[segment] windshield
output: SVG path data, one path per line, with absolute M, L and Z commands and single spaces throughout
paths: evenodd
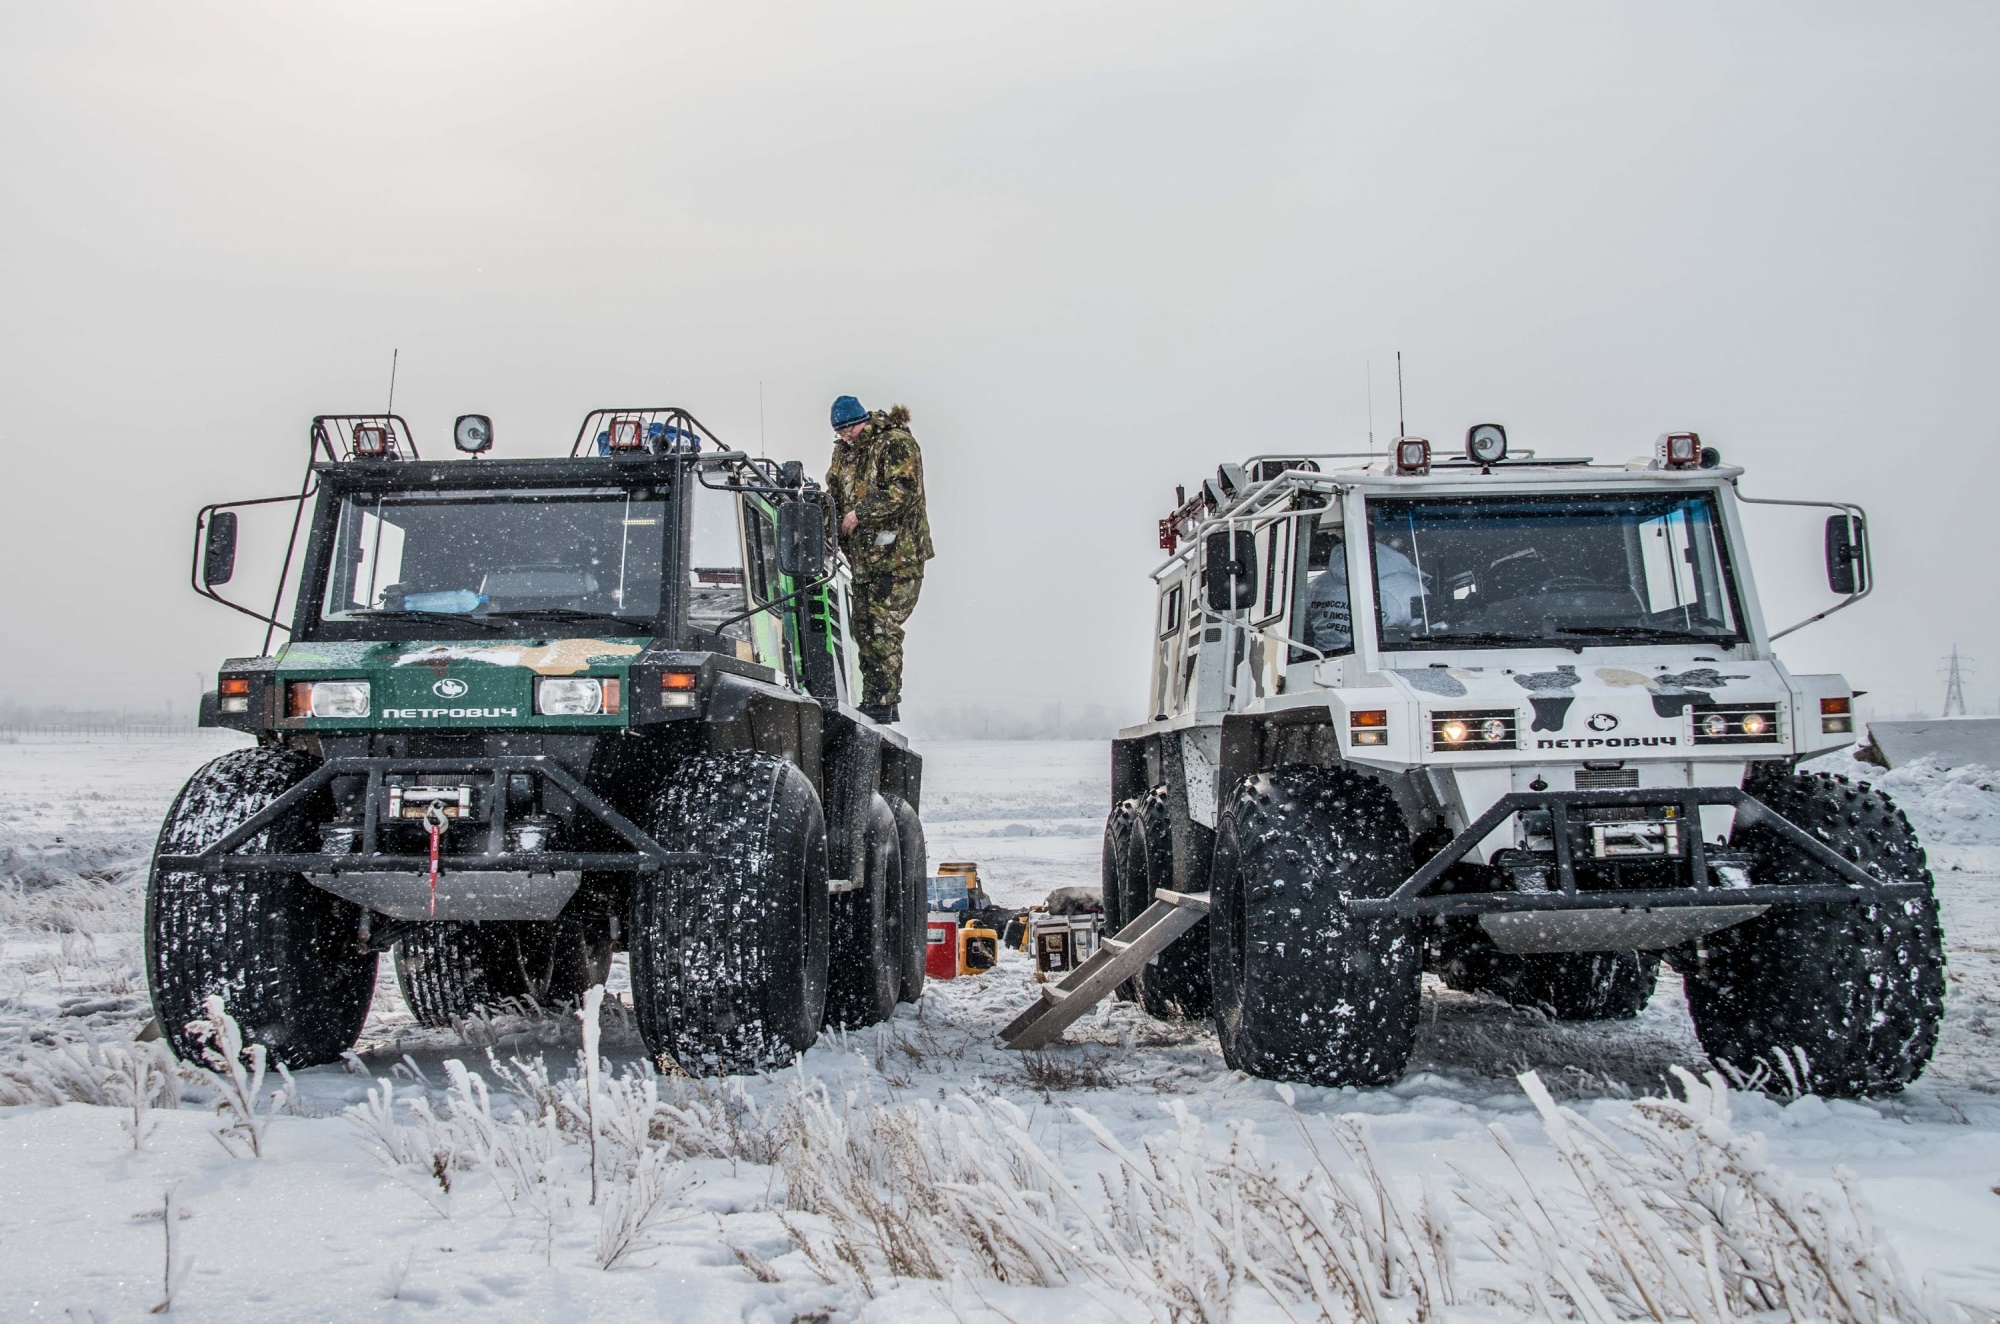
M 659 615 L 666 526 L 666 499 L 652 492 L 615 489 L 532 489 L 460 492 L 353 494 L 342 499 L 322 610 L 326 621 L 355 621 L 377 618 L 465 617 L 501 625 L 508 616 L 529 620 L 603 618 L 592 626 L 616 628 L 620 619 L 643 625 Z
M 1368 501 L 1378 621 L 1383 649 L 1452 647 L 1567 646 L 1613 641 L 1730 643 L 1740 636 L 1714 501 L 1707 493 L 1474 498 L 1381 498 Z

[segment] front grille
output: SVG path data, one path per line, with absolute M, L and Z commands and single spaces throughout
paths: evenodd
M 1432 750 L 1443 752 L 1510 750 L 1518 748 L 1517 716 L 1514 710 L 1475 710 L 1450 712 L 1432 712 L 1430 725 Z
M 1578 769 L 1574 775 L 1574 788 L 1578 790 L 1636 789 L 1639 784 L 1638 768 L 1600 769 Z
M 1780 741 L 1779 705 L 1775 702 L 1696 705 L 1692 706 L 1693 742 L 1697 745 L 1771 744 Z

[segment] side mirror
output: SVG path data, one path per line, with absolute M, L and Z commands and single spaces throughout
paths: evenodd
M 784 573 L 795 578 L 811 580 L 822 576 L 825 569 L 825 523 L 823 510 L 819 502 L 811 500 L 794 500 L 777 507 L 777 546 L 779 569 Z
M 202 577 L 204 585 L 211 588 L 228 583 L 232 578 L 237 543 L 238 517 L 235 512 L 223 511 L 211 514 L 207 523 L 203 552 Z
M 1828 517 L 1825 528 L 1825 555 L 1828 586 L 1833 593 L 1844 595 L 1853 595 L 1867 590 L 1868 584 L 1865 525 L 1860 519 L 1841 514 Z
M 796 491 L 802 486 L 804 474 L 803 462 L 796 460 L 782 462 L 780 469 L 780 486 Z
M 1251 606 L 1257 599 L 1257 586 L 1255 536 L 1249 529 L 1209 533 L 1204 542 L 1204 579 L 1206 600 L 1210 609 L 1221 612 L 1240 610 Z

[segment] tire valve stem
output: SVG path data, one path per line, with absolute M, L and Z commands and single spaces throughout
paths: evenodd
M 435 918 L 437 885 L 440 871 L 440 845 L 448 820 L 441 803 L 434 802 L 425 809 L 423 821 L 429 835 L 429 916 Z

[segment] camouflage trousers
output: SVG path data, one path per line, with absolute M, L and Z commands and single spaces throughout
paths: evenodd
M 852 631 L 863 682 L 863 703 L 884 706 L 899 704 L 903 663 L 904 625 L 917 604 L 923 578 L 921 567 L 914 572 L 870 573 L 856 576 L 853 585 Z

